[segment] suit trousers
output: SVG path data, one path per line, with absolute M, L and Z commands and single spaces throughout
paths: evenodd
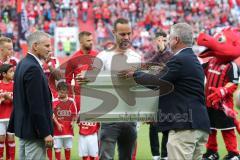
M 19 159 L 22 160 L 45 160 L 46 158 L 46 150 L 44 140 L 31 140 L 21 139 L 20 137 L 19 142 Z
M 201 160 L 202 158 L 202 156 L 205 150 L 205 145 L 208 139 L 208 133 L 200 130 L 181 130 L 177 131 L 173 130 L 170 130 L 168 136 L 167 150 L 168 154 L 168 160 L 184 159 L 185 160 Z

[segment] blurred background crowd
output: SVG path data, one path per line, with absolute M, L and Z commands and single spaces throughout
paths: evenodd
M 111 34 L 112 23 L 116 18 L 121 17 L 129 18 L 132 24 L 133 30 L 133 40 L 132 44 L 134 48 L 143 52 L 147 51 L 151 48 L 150 42 L 155 32 L 160 28 L 166 31 L 169 29 L 172 24 L 184 21 L 192 25 L 194 29 L 194 35 L 197 36 L 200 31 L 204 31 L 213 34 L 216 30 L 218 28 L 225 26 L 236 26 L 240 27 L 240 0 L 208 0 L 204 1 L 200 0 L 91 0 L 27 0 L 21 0 L 23 5 L 19 6 L 15 0 L 0 0 L 0 34 L 4 35 L 13 39 L 14 43 L 14 50 L 21 55 L 21 43 L 24 42 L 24 37 L 31 32 L 37 30 L 42 30 L 54 36 L 54 31 L 56 27 L 69 27 L 74 26 L 79 27 L 79 31 L 83 30 L 87 30 L 94 33 L 96 50 L 102 50 L 105 43 L 111 41 L 113 37 Z M 20 6 L 21 11 L 18 11 Z

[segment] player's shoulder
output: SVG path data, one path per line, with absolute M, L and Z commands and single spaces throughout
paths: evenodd
M 55 98 L 51 101 L 54 103 L 55 101 L 55 103 L 59 101 L 59 99 L 57 98 Z
M 137 58 L 141 58 L 142 57 L 142 53 L 130 48 L 130 49 L 127 50 L 127 54 L 130 55 L 131 55 Z
M 72 54 L 70 58 L 77 56 L 82 55 L 82 54 L 81 50 L 78 50 Z
M 114 52 L 109 50 L 104 50 L 100 52 L 97 54 L 97 57 L 108 57 L 113 56 Z
M 91 50 L 91 51 L 90 55 L 95 56 L 97 56 L 98 55 L 98 51 L 94 50 Z
M 68 101 L 75 103 L 74 99 L 72 97 L 68 97 Z

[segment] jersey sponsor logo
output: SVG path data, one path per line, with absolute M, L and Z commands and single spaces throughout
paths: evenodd
M 97 125 L 97 123 L 93 122 L 81 122 L 81 125 L 87 126 L 91 126 L 92 127 Z
M 62 117 L 67 117 L 71 116 L 71 111 L 67 110 L 58 110 L 57 112 L 57 116 Z

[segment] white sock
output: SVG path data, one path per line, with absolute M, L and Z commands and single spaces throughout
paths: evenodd
M 160 160 L 160 156 L 154 156 L 153 155 L 152 160 Z

